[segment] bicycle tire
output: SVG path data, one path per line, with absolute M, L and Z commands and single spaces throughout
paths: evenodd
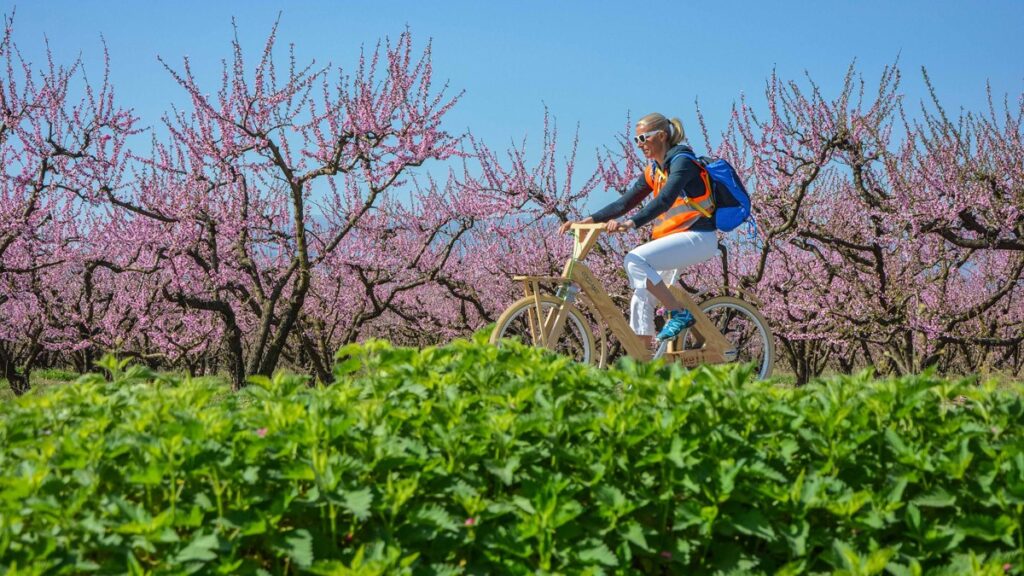
M 533 346 L 540 346 L 529 324 L 531 320 L 538 326 L 540 321 L 546 316 L 547 312 L 563 304 L 561 299 L 546 295 L 540 295 L 541 319 L 536 316 L 536 299 L 532 295 L 522 298 L 511 305 L 501 314 L 491 335 L 490 342 L 499 346 L 502 339 L 519 337 L 523 343 Z M 552 349 L 557 353 L 568 356 L 579 362 L 594 364 L 599 362 L 593 334 L 586 319 L 576 306 L 570 304 L 566 325 Z
M 744 300 L 728 296 L 719 296 L 699 303 L 700 309 L 736 348 L 737 354 L 733 361 L 742 363 L 753 362 L 759 379 L 765 379 L 770 376 L 774 366 L 775 356 L 774 336 L 767 322 L 754 305 Z M 730 311 L 743 316 L 749 324 L 748 326 L 738 325 L 731 326 L 733 318 L 717 311 L 725 312 Z M 684 350 L 696 344 L 689 329 L 679 336 Z M 759 343 L 752 339 L 756 337 Z

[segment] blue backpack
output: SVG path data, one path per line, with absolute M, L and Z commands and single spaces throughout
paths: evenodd
M 709 174 L 712 185 L 712 191 L 715 207 L 715 211 L 712 216 L 717 229 L 726 232 L 731 231 L 750 218 L 751 210 L 750 198 L 739 176 L 735 170 L 725 159 L 719 158 L 715 159 L 704 157 L 699 158 L 690 153 L 682 152 L 675 155 L 665 165 L 670 164 L 675 157 L 682 156 L 693 161 Z

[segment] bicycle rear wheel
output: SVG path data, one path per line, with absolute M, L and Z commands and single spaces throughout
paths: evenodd
M 754 364 L 758 379 L 768 378 L 772 372 L 775 356 L 774 339 L 769 325 L 753 305 L 745 301 L 733 297 L 723 296 L 710 299 L 699 304 L 700 309 L 711 321 L 732 345 L 735 351 L 729 361 Z M 699 348 L 703 343 L 697 340 L 691 330 L 686 330 L 682 336 L 683 349 Z
M 563 304 L 562 300 L 551 296 L 540 295 L 541 307 L 539 318 L 535 297 L 529 296 L 518 300 L 501 314 L 489 341 L 493 344 L 499 344 L 502 338 L 517 338 L 523 343 L 534 346 L 541 346 L 540 335 L 540 328 L 547 316 Z M 598 359 L 593 336 L 586 319 L 575 306 L 569 305 L 565 326 L 554 345 L 549 347 L 557 353 L 567 356 L 578 362 L 585 363 L 597 363 Z

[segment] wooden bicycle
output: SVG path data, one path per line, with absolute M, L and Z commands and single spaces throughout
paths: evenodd
M 547 348 L 581 361 L 605 367 L 609 348 L 603 325 L 597 324 L 598 343 L 589 320 L 577 305 L 577 300 L 587 305 L 595 317 L 603 323 L 620 342 L 627 355 L 640 361 L 663 357 L 668 361 L 680 362 L 687 367 L 728 362 L 752 362 L 759 378 L 766 378 L 771 374 L 775 356 L 773 335 L 769 326 L 749 297 L 737 289 L 723 289 L 723 294 L 698 303 L 686 291 L 674 285 L 670 288 L 679 302 L 694 315 L 696 323 L 673 341 L 663 342 L 652 355 L 644 339 L 633 332 L 619 308 L 614 305 L 605 288 L 582 261 L 590 251 L 605 228 L 605 224 L 573 224 L 575 237 L 573 253 L 560 276 L 514 276 L 515 280 L 523 282 L 526 295 L 501 313 L 491 337 L 490 342 L 498 345 L 503 338 L 519 338 L 526 343 Z M 541 284 L 558 285 L 554 295 L 542 293 Z M 729 292 L 739 293 L 747 299 L 728 296 Z

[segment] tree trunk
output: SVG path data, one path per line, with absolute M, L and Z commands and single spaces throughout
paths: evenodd
M 329 363 L 324 362 L 324 360 L 318 352 L 315 344 L 301 326 L 296 332 L 301 343 L 300 348 L 306 361 L 303 365 L 311 367 L 318 380 L 326 385 L 333 382 L 333 376 Z
M 799 341 L 792 341 L 786 338 L 779 338 L 786 352 L 786 358 L 795 376 L 797 386 L 802 386 L 809 381 L 808 374 L 808 366 L 804 349 L 803 343 Z
M 14 361 L 10 356 L 5 346 L 0 345 L 0 369 L 4 378 L 8 381 L 10 388 L 15 395 L 19 396 L 30 390 L 29 376 L 18 371 Z
M 224 339 L 224 343 L 227 360 L 229 375 L 234 390 L 239 390 L 246 385 L 245 377 L 246 375 L 244 363 L 241 331 L 232 321 L 229 325 L 226 321 Z

